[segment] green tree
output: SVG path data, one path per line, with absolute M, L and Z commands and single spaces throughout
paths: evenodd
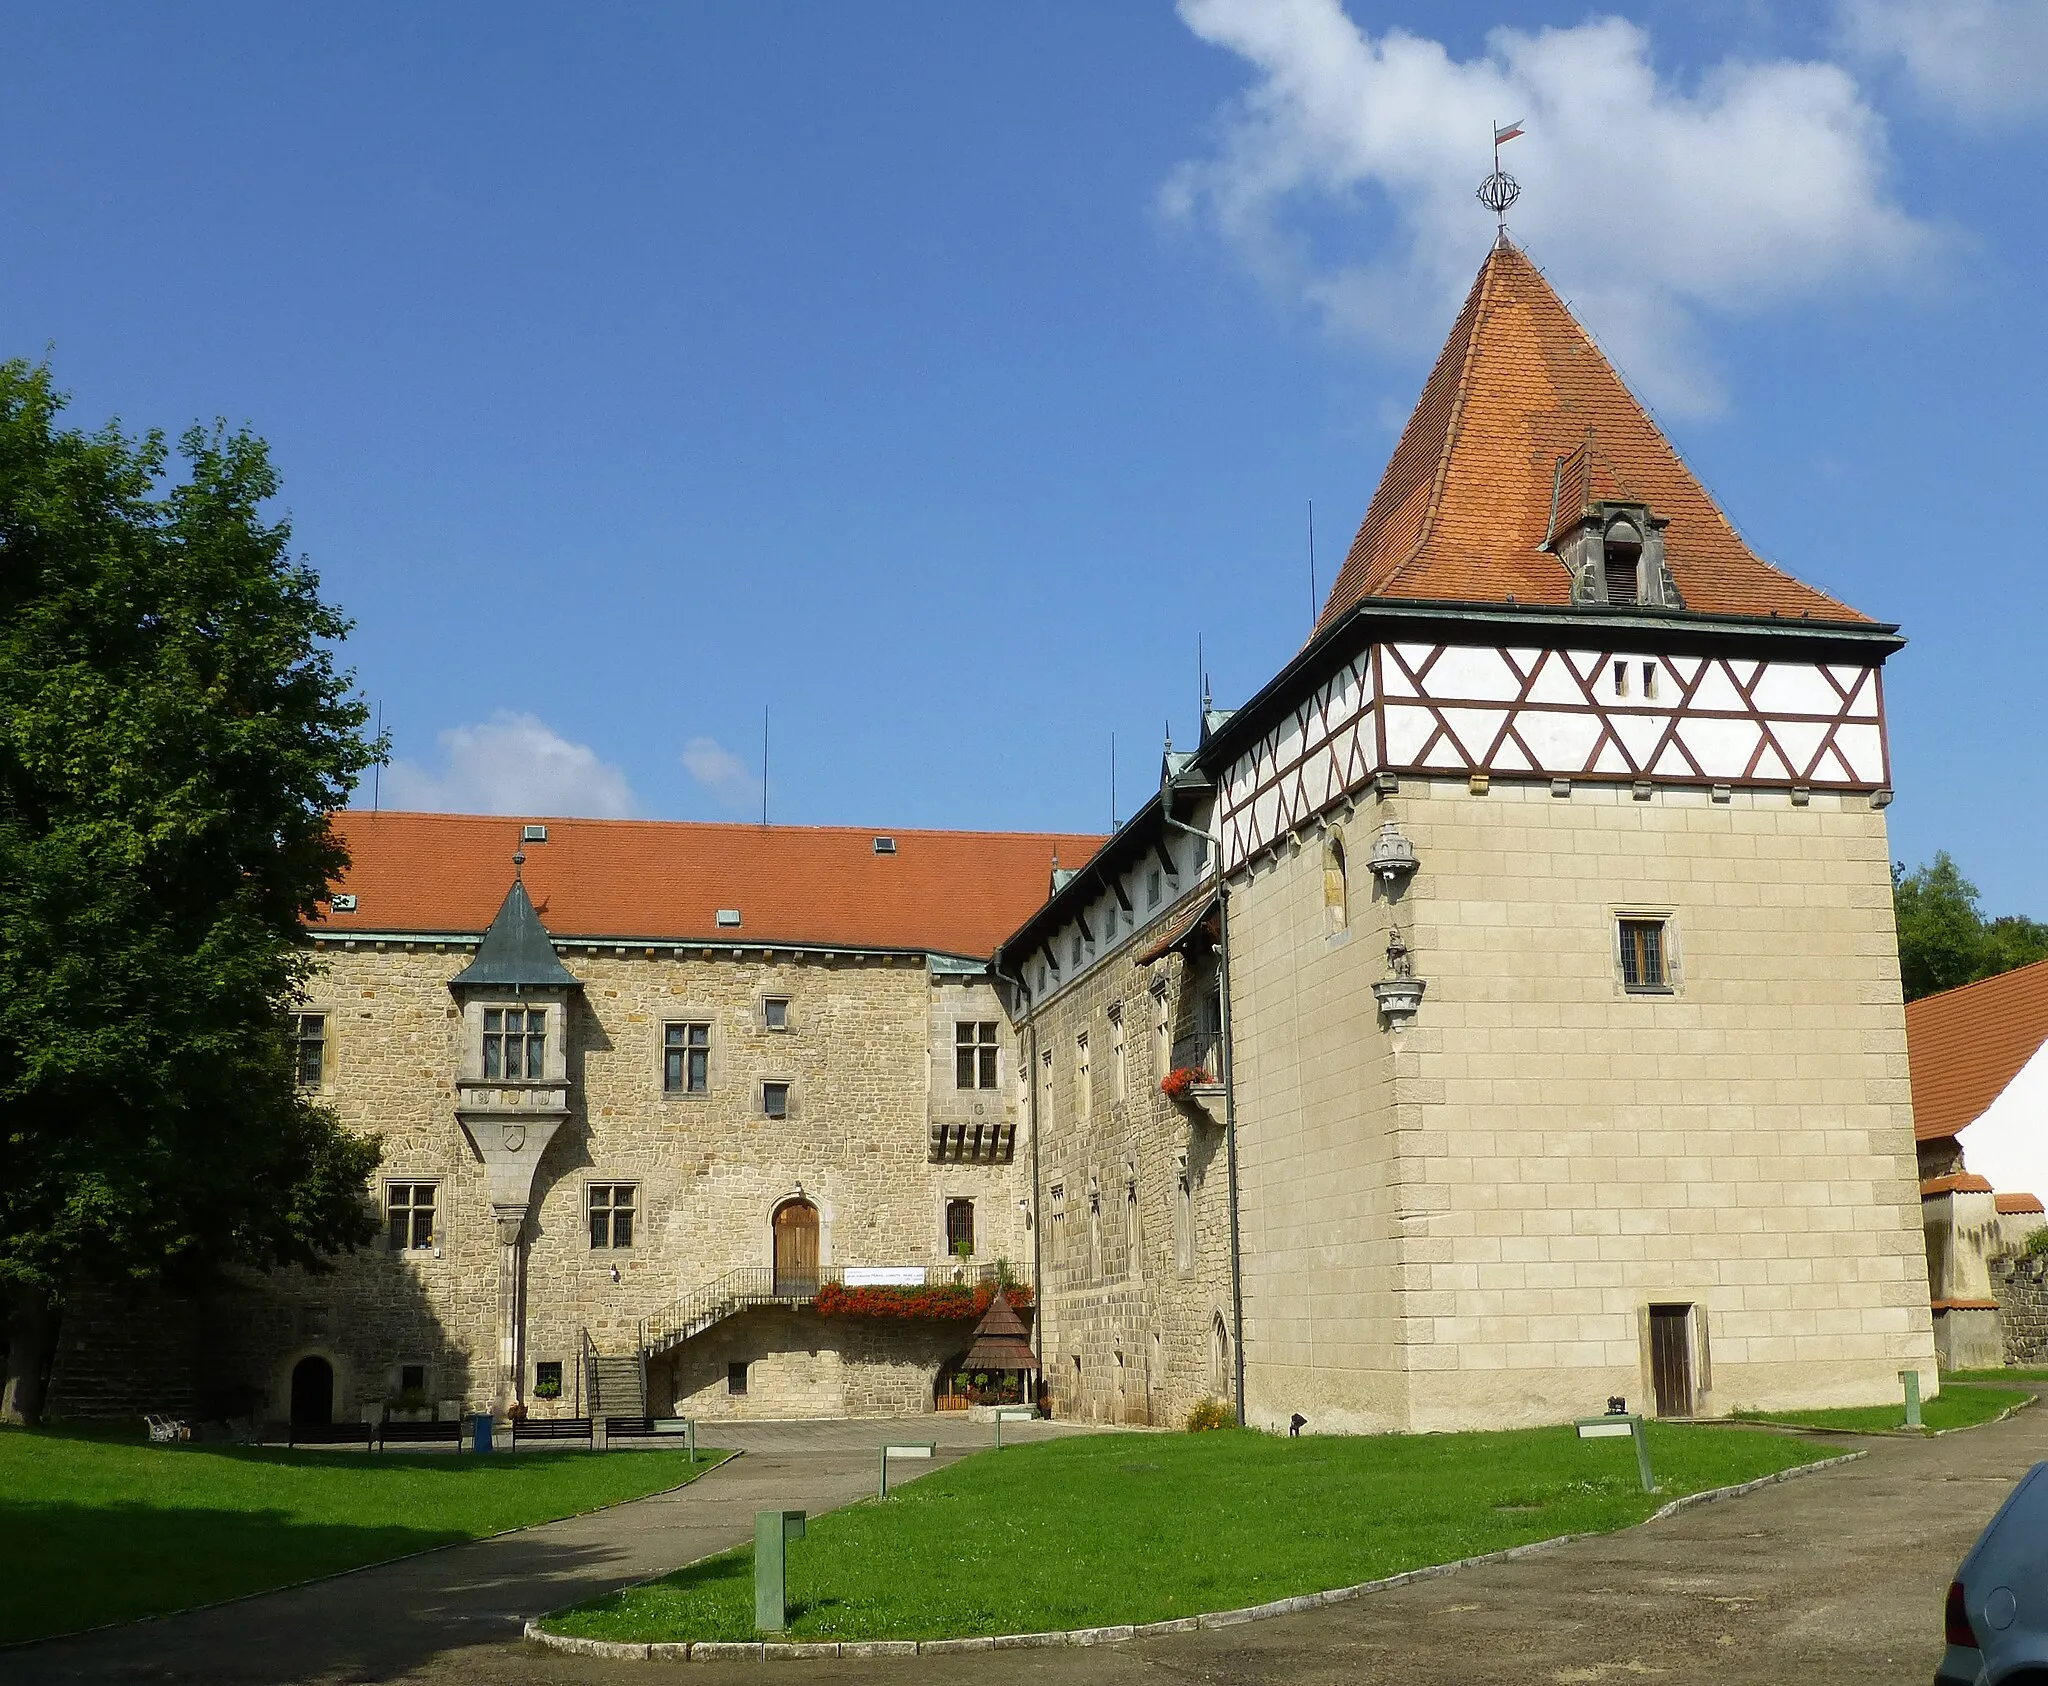
M 364 740 L 365 711 L 330 655 L 348 624 L 319 597 L 317 576 L 289 554 L 289 525 L 262 515 L 279 484 L 262 440 L 218 426 L 183 436 L 184 475 L 173 476 L 162 435 L 64 429 L 48 368 L 0 362 L 0 1283 L 14 1318 L 2 1414 L 32 1421 L 61 1297 L 81 1281 L 136 1289 L 201 1285 L 228 1266 L 317 1268 L 373 1231 L 364 1189 L 379 1148 L 349 1135 L 296 1089 L 285 1018 L 311 968 L 304 922 L 346 857 L 326 822 L 382 748 Z
M 1908 1001 L 2008 971 L 2048 957 L 2048 926 L 2020 916 L 2003 916 L 1987 922 L 1981 912 L 1977 887 L 1964 878 L 1947 852 L 1940 851 L 1931 863 L 1907 873 L 1901 863 L 1893 866 L 1895 914 L 1904 995 Z

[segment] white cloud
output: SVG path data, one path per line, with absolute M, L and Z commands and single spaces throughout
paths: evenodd
M 759 795 L 760 785 L 754 770 L 743 760 L 709 737 L 693 737 L 686 742 L 681 757 L 684 768 L 700 785 L 723 802 L 734 807 L 750 807 Z
M 443 765 L 438 773 L 406 760 L 395 760 L 383 771 L 383 804 L 398 809 L 514 815 L 553 815 L 609 818 L 631 815 L 636 804 L 623 769 L 601 760 L 589 746 L 566 741 L 535 716 L 499 710 L 487 723 L 462 725 L 437 734 Z
M 1459 62 L 1440 43 L 1394 30 L 1376 39 L 1359 31 L 1335 0 L 1179 0 L 1180 17 L 1199 36 L 1248 60 L 1259 80 L 1230 108 L 1217 154 L 1181 165 L 1161 192 L 1167 213 L 1215 228 L 1262 279 L 1315 308 L 1333 329 L 1400 351 L 1434 347 L 1471 280 L 1493 231 L 1473 192 L 1490 165 L 1490 124 L 1526 119 L 1527 136 L 1506 146 L 1502 162 L 1524 186 L 1510 226 L 1629 373 L 1664 407 L 1699 410 L 1718 404 L 1716 380 L 1693 342 L 1698 309 L 1741 311 L 1813 296 L 1848 275 L 1899 271 L 1927 247 L 1929 231 L 1902 213 L 1886 192 L 1884 128 L 1844 69 L 1825 63 L 1724 61 L 1688 92 L 1657 76 L 1646 32 L 1621 18 L 1596 19 L 1568 29 L 1493 32 L 1485 56 Z
M 2048 4 L 2041 0 L 1842 0 L 1840 19 L 1843 38 L 1853 51 L 1873 58 L 1898 60 L 1923 94 L 1968 119 L 1998 121 L 2048 112 Z

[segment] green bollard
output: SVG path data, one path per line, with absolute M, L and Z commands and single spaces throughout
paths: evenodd
M 1920 1378 L 1917 1369 L 1908 1369 L 1897 1372 L 1904 1387 L 1905 1411 L 1905 1427 L 1915 1429 L 1924 1428 L 1921 1405 Z
M 804 1537 L 806 1513 L 800 1510 L 762 1510 L 756 1512 L 755 1584 L 756 1630 L 779 1634 L 787 1629 L 786 1592 L 786 1542 Z

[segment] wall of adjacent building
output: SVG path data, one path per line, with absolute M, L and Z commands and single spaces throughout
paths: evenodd
M 571 1112 L 539 1165 L 527 1227 L 525 1391 L 533 1415 L 572 1413 L 583 1333 L 604 1353 L 633 1352 L 639 1320 L 732 1268 L 773 1264 L 772 1212 L 799 1189 L 819 1210 L 821 1264 L 935 1264 L 945 1257 L 945 1201 L 976 1201 L 976 1262 L 1028 1260 L 1029 1130 L 1017 1129 L 1012 1163 L 931 1163 L 929 1122 L 980 1106 L 1017 1125 L 1014 1036 L 988 983 L 930 977 L 921 958 L 737 959 L 575 945 L 562 958 L 584 984 L 569 1012 Z M 470 958 L 464 944 L 366 944 L 325 949 L 305 1007 L 328 1016 L 327 1080 L 320 1097 L 347 1126 L 383 1140 L 375 1198 L 393 1181 L 438 1185 L 436 1247 L 392 1253 L 382 1240 L 319 1277 L 295 1271 L 249 1280 L 206 1304 L 199 1389 L 258 1388 L 267 1416 L 285 1414 L 295 1362 L 318 1354 L 336 1369 L 336 1417 L 353 1419 L 397 1392 L 401 1366 L 425 1365 L 429 1398 L 483 1407 L 495 1379 L 499 1250 L 482 1168 L 455 1117 L 455 1077 L 466 1054 L 450 979 Z M 715 1408 L 697 1377 L 724 1379 L 732 1357 L 757 1361 L 747 1400 L 715 1407 L 771 1415 L 928 1407 L 946 1335 L 836 1329 L 821 1341 L 815 1315 L 732 1318 L 690 1341 L 658 1374 L 682 1381 L 693 1410 Z M 662 1089 L 661 1027 L 692 1020 L 712 1025 L 709 1093 L 670 1095 Z M 954 1093 L 952 1013 L 999 1025 L 1003 1082 L 994 1090 Z M 632 1248 L 593 1249 L 586 1204 L 591 1182 L 635 1184 L 639 1202 Z M 791 1116 L 770 1120 L 759 1108 L 763 1078 L 791 1083 Z M 565 1392 L 557 1403 L 533 1399 L 534 1366 L 562 1362 Z M 790 1002 L 787 1031 L 767 1030 L 760 1005 L 771 994 Z M 88 1350 L 107 1316 L 81 1314 L 70 1331 Z M 877 1361 L 871 1384 L 847 1381 L 850 1363 Z M 92 1411 L 92 1386 L 68 1391 L 66 1408 Z
M 1147 966 L 1137 959 L 1200 895 L 1164 909 L 1053 998 L 1035 1005 L 1019 1032 L 1026 1057 L 1051 1055 L 1051 1088 L 1038 1076 L 1041 1350 L 1056 1415 L 1077 1420 L 1179 1426 L 1203 1398 L 1231 1398 L 1228 1192 L 1221 1110 L 1165 1097 L 1154 1039 L 1160 989 L 1168 1018 L 1168 1065 L 1191 1059 L 1199 1048 L 1206 959 L 1169 955 Z M 1116 1092 L 1110 1008 L 1122 1008 L 1126 1040 L 1126 1083 L 1121 1099 Z M 1092 1104 L 1083 1110 L 1075 1039 L 1084 1031 L 1090 1039 Z

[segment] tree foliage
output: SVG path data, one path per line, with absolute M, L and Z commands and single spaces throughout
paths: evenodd
M 1930 863 L 1907 873 L 1901 862 L 1893 866 L 1894 901 L 1904 995 L 1910 1000 L 1992 976 L 2048 957 L 2048 926 L 2020 916 L 1982 917 L 1977 887 L 1965 878 L 1944 850 Z
M 184 474 L 174 477 L 162 435 L 65 429 L 47 368 L 0 363 L 0 1285 L 48 1298 L 79 1279 L 134 1285 L 202 1283 L 228 1264 L 313 1266 L 372 1233 L 364 1186 L 379 1149 L 347 1134 L 297 1090 L 285 1019 L 311 968 L 303 922 L 346 857 L 326 823 L 380 749 L 362 738 L 365 712 L 331 657 L 348 624 L 319 597 L 317 576 L 289 553 L 289 526 L 261 512 L 279 488 L 264 442 L 245 431 L 191 429 L 179 444 Z

